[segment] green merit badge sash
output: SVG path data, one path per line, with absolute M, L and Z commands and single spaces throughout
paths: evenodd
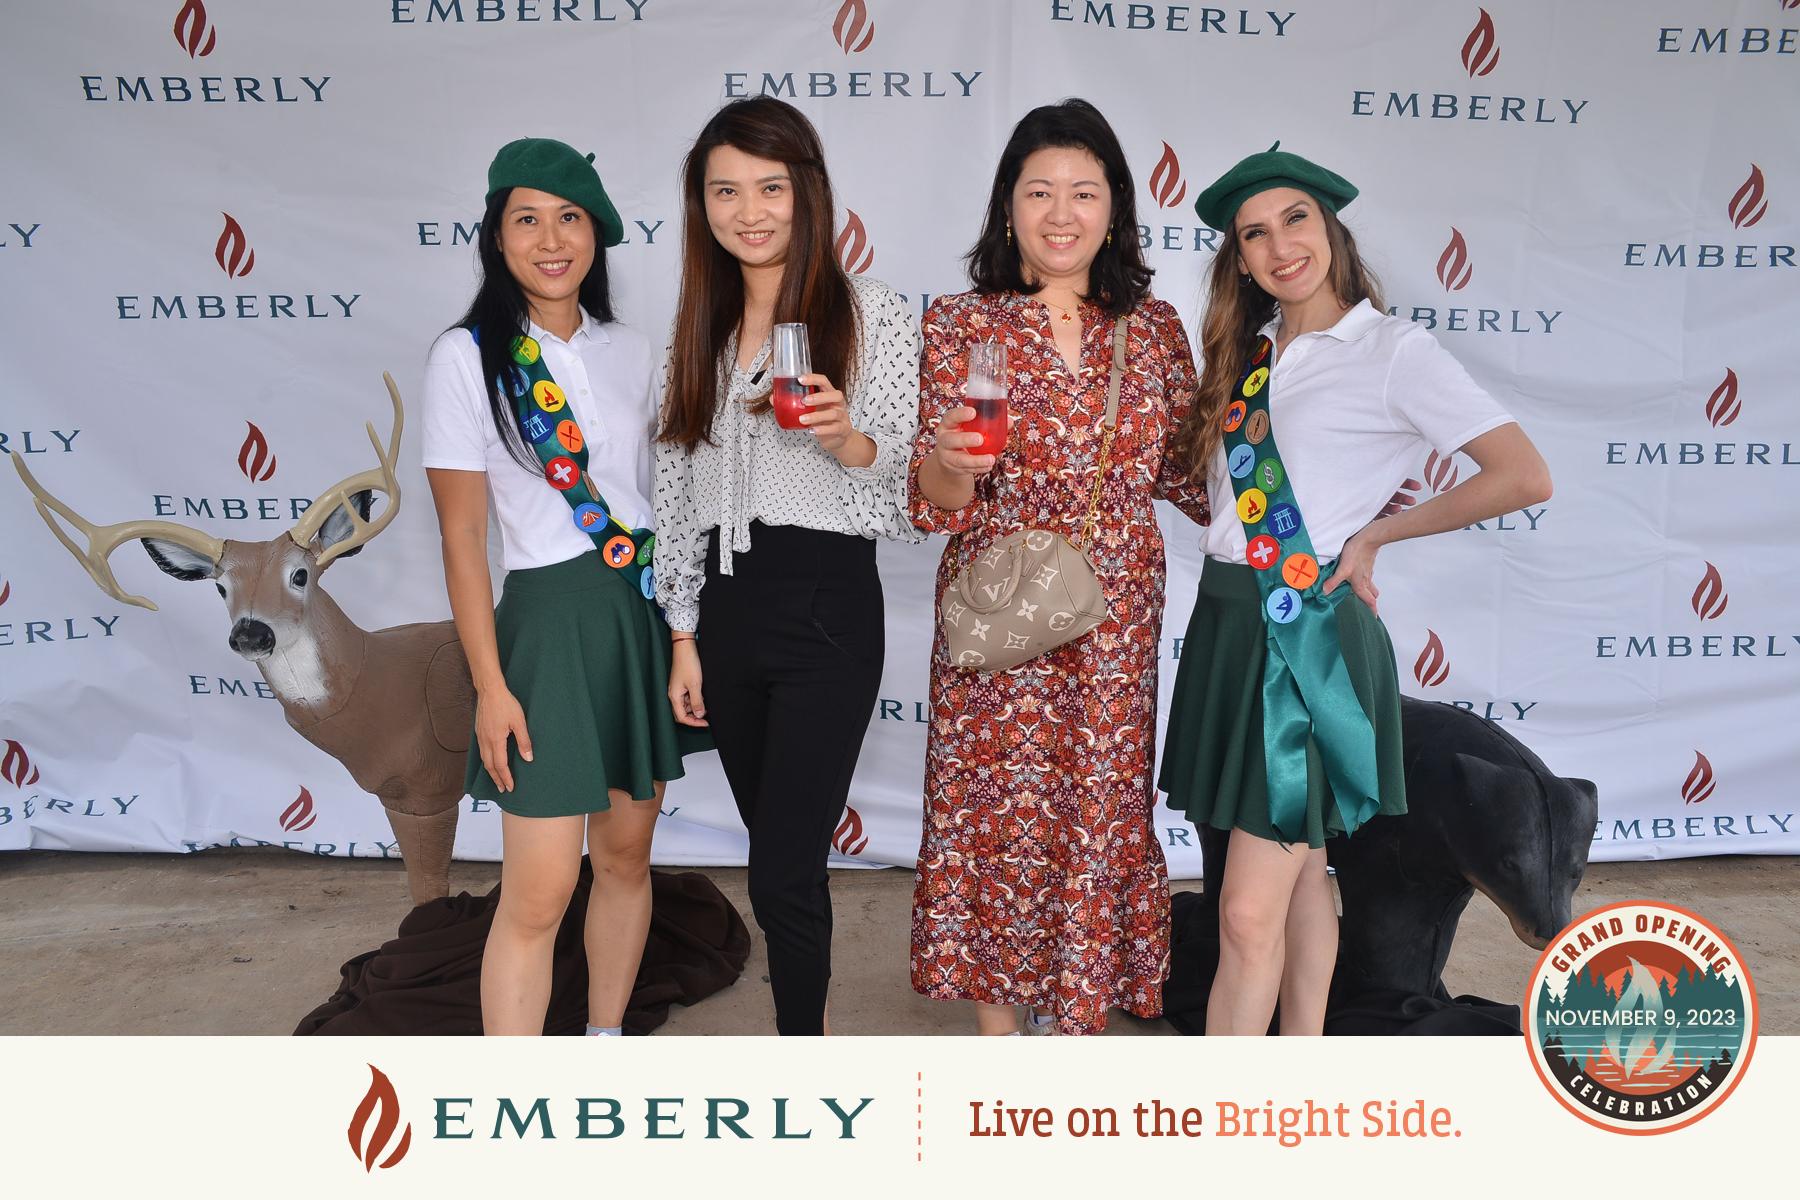
M 1328 572 L 1318 564 L 1273 435 L 1269 409 L 1272 342 L 1260 336 L 1222 417 L 1227 464 L 1247 542 L 1247 557 L 1262 596 L 1267 636 L 1263 689 L 1264 748 L 1272 826 L 1286 839 L 1304 842 L 1308 788 L 1307 743 L 1309 734 L 1318 746 L 1341 825 L 1352 832 L 1380 807 L 1373 728 L 1356 695 L 1341 653 L 1334 610 L 1351 592 L 1343 585 L 1327 597 L 1321 589 Z
M 539 342 L 528 336 L 514 337 L 510 350 L 514 365 L 498 382 L 513 401 L 520 431 L 542 462 L 545 480 L 570 504 L 576 528 L 593 539 L 605 564 L 622 572 L 647 600 L 655 601 L 652 558 L 655 540 L 652 530 L 628 528 L 615 517 L 588 471 L 587 439 L 575 419 L 564 392 L 552 378 L 544 362 Z

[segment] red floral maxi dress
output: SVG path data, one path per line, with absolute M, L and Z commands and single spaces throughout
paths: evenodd
M 1131 314 L 1116 433 L 1088 552 L 1110 607 L 1110 618 L 1081 638 L 1006 672 L 980 674 L 949 663 L 940 630 L 933 646 L 923 832 L 913 906 L 911 969 L 914 990 L 931 997 L 1049 1008 L 1063 1033 L 1099 1032 L 1112 1005 L 1144 1017 L 1160 1016 L 1169 949 L 1168 872 L 1152 823 L 1158 658 L 1165 586 L 1164 546 L 1152 502 L 1163 495 L 1202 524 L 1209 519 L 1204 481 L 1190 488 L 1182 470 L 1165 460 L 1165 445 L 1194 399 L 1196 378 L 1188 341 L 1173 307 L 1148 298 Z M 965 293 L 936 300 L 925 315 L 920 430 L 912 458 L 910 512 L 920 529 L 953 534 L 937 571 L 937 593 L 997 538 L 1025 528 L 1047 528 L 1078 539 L 1099 459 L 1115 322 L 1098 305 L 1082 305 L 1081 371 L 1073 377 L 1055 343 L 1044 304 L 1026 295 Z M 917 472 L 943 413 L 962 404 L 967 343 L 988 339 L 1008 345 L 1011 411 L 1020 418 L 994 471 L 977 482 L 973 502 L 959 511 L 937 508 L 918 491 Z

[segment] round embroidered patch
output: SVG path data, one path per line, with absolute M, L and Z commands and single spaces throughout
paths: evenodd
M 545 477 L 552 486 L 560 491 L 566 491 L 576 486 L 580 481 L 581 475 L 577 464 L 570 458 L 559 456 L 548 461 L 545 466 Z
M 541 356 L 541 349 L 536 340 L 528 336 L 519 336 L 514 339 L 510 347 L 514 361 L 521 366 L 529 366 L 538 362 Z
M 1243 384 L 1242 395 L 1247 398 L 1255 396 L 1262 390 L 1268 379 L 1270 373 L 1266 367 L 1257 367 L 1249 375 Z
M 589 502 L 579 505 L 573 511 L 573 519 L 578 530 L 585 534 L 593 534 L 602 530 L 608 521 L 608 513 L 598 504 Z
M 602 548 L 602 555 L 608 565 L 616 569 L 620 569 L 630 564 L 635 555 L 635 549 L 630 538 L 621 534 L 610 538 Z
M 1226 432 L 1234 432 L 1241 426 L 1246 416 L 1247 406 L 1241 401 L 1234 401 L 1227 405 L 1223 415 L 1223 427 Z
M 1270 620 L 1279 624 L 1291 623 L 1299 616 L 1302 607 L 1300 593 L 1289 587 L 1274 588 L 1269 594 L 1266 604 L 1266 610 Z
M 1263 520 L 1267 510 L 1267 497 L 1260 489 L 1252 487 L 1244 490 L 1239 496 L 1237 502 L 1237 514 L 1244 525 L 1255 525 Z
M 1280 544 L 1276 539 L 1267 535 L 1260 535 L 1248 541 L 1246 554 L 1248 563 L 1258 570 L 1268 570 L 1280 560 Z
M 550 380 L 540 380 L 532 385 L 532 393 L 534 401 L 541 410 L 548 413 L 559 413 L 566 405 L 566 398 L 560 387 Z

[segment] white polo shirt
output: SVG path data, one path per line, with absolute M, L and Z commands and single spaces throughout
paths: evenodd
M 1348 310 L 1331 329 L 1299 335 L 1276 359 L 1271 371 L 1270 413 L 1274 437 L 1318 560 L 1335 560 L 1346 541 L 1379 514 L 1405 479 L 1417 473 L 1430 449 L 1447 456 L 1476 437 L 1513 420 L 1424 329 L 1410 321 L 1382 314 L 1365 300 Z M 1208 486 L 1214 521 L 1202 531 L 1201 548 L 1209 557 L 1240 564 L 1246 563 L 1246 543 L 1222 446 L 1209 467 Z M 1279 316 L 1261 331 L 1273 340 L 1279 334 Z
M 424 379 L 423 460 L 424 467 L 486 472 L 502 537 L 504 567 L 510 571 L 559 563 L 596 549 L 592 538 L 575 528 L 572 508 L 537 468 L 528 470 L 512 456 L 494 425 L 485 388 L 481 386 L 479 352 L 469 331 L 455 328 L 440 336 L 430 349 Z M 567 342 L 533 324 L 527 330 L 541 345 L 545 367 L 564 392 L 588 444 L 588 469 L 611 511 L 632 528 L 651 526 L 652 446 L 658 415 L 650 342 L 640 333 L 617 323 L 601 324 L 586 314 L 581 326 Z

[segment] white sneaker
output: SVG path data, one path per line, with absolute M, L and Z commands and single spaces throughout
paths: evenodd
M 1022 1006 L 1022 1034 L 1029 1036 L 1050 1036 L 1056 1031 L 1056 1022 L 1054 1014 L 1041 1018 L 1028 1006 Z

